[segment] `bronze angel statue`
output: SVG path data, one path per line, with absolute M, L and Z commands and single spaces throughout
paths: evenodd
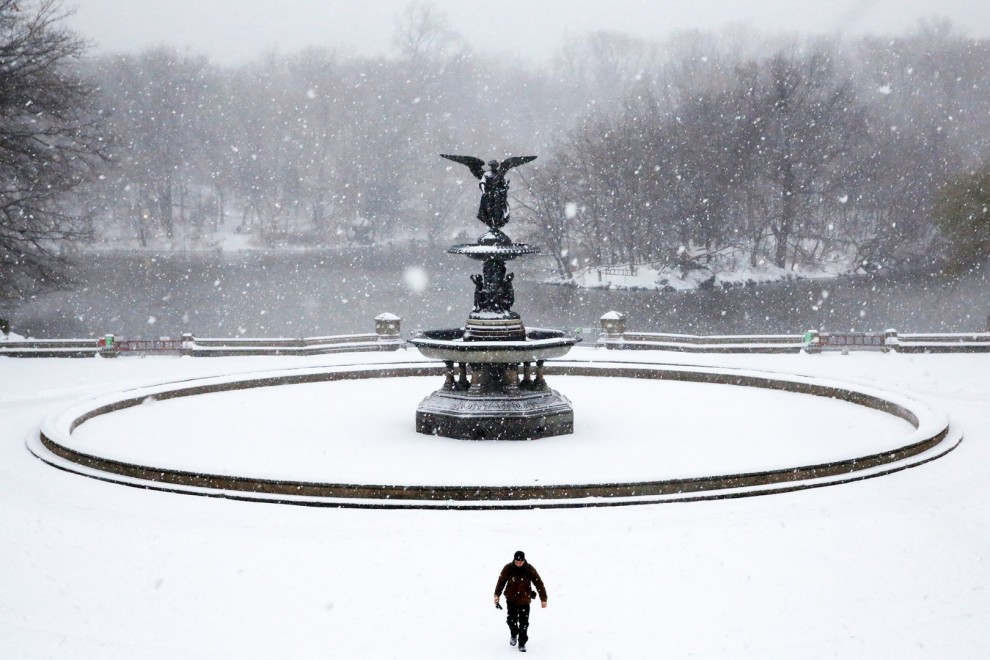
M 536 156 L 509 157 L 501 162 L 493 159 L 486 163 L 478 157 L 441 154 L 443 158 L 466 165 L 479 181 L 479 187 L 482 193 L 477 218 L 494 230 L 498 230 L 509 221 L 508 201 L 507 201 L 509 181 L 504 177 L 508 170 L 536 159 Z

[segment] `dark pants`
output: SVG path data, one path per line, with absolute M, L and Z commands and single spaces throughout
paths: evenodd
M 507 601 L 507 616 L 506 621 L 510 629 L 511 636 L 518 637 L 519 645 L 525 645 L 528 640 L 528 631 L 530 608 L 530 604 L 518 605 L 511 602 Z

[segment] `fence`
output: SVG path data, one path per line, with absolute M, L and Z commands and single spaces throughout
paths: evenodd
M 771 353 L 839 351 L 843 352 L 867 350 L 894 351 L 905 353 L 983 352 L 990 352 L 990 333 L 910 333 L 902 334 L 891 328 L 880 333 L 830 332 L 811 330 L 799 335 L 714 335 L 704 336 L 626 331 L 624 314 L 612 311 L 600 318 L 600 335 L 596 346 L 611 350 L 663 350 L 704 353 Z
M 624 314 L 610 311 L 601 317 L 599 335 L 596 346 L 608 350 L 661 350 L 703 353 L 778 353 L 839 351 L 844 352 L 868 350 L 910 353 L 990 352 L 990 333 L 899 333 L 891 328 L 881 333 L 829 332 L 814 330 L 792 335 L 693 335 L 626 331 Z M 195 357 L 270 355 L 315 355 L 341 352 L 394 351 L 407 346 L 401 335 L 401 319 L 390 314 L 382 314 L 375 318 L 375 333 L 302 338 L 198 338 L 187 332 L 179 339 L 118 339 L 111 334 L 99 339 L 33 340 L 20 341 L 0 340 L 0 356 L 17 357 L 116 357 L 126 355 L 185 355 Z
M 180 339 L 165 338 L 151 339 L 119 339 L 111 334 L 95 339 L 0 341 L 0 356 L 17 357 L 89 357 L 99 356 L 111 358 L 133 355 L 183 355 L 195 357 L 246 356 L 257 355 L 314 355 L 340 352 L 391 351 L 406 347 L 401 335 L 401 318 L 390 314 L 382 314 L 375 318 L 375 333 L 341 335 L 305 338 L 198 338 L 190 333 L 184 333 Z
M 104 338 L 97 341 L 101 352 L 111 351 L 122 354 L 127 353 L 147 354 L 149 353 L 182 355 L 185 342 L 181 340 L 176 340 L 165 338 L 147 340 L 137 339 L 114 341 L 112 335 L 108 335 Z

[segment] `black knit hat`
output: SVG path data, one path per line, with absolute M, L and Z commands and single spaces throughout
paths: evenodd
M 514 553 L 514 561 L 520 560 L 525 561 L 525 555 L 523 551 L 519 550 Z

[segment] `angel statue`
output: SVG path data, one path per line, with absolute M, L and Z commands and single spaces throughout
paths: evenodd
M 486 164 L 482 159 L 476 157 L 441 154 L 443 158 L 466 165 L 479 181 L 479 187 L 482 193 L 477 218 L 493 229 L 497 231 L 509 221 L 508 201 L 507 201 L 509 182 L 504 178 L 508 170 L 536 159 L 536 156 L 511 157 L 500 162 L 493 159 Z

